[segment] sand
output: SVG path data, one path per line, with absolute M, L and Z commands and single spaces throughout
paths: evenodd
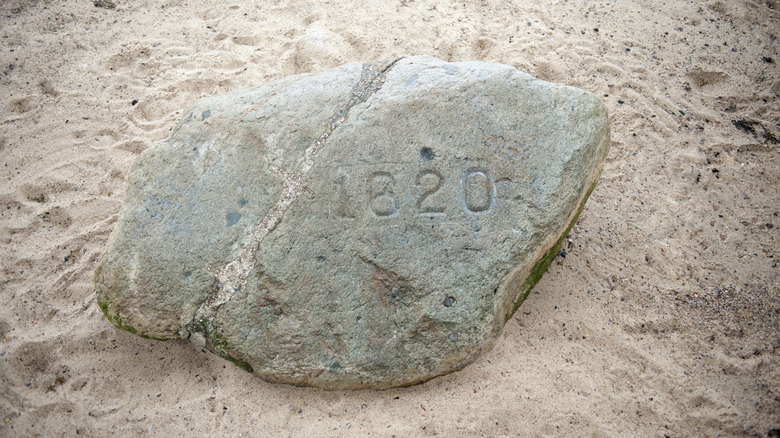
M 764 436 L 780 425 L 780 118 L 780 2 L 775 0 L 671 1 L 580 0 L 524 2 L 486 1 L 291 2 L 139 1 L 65 1 L 1 0 L 0 15 L 0 436 L 551 436 L 613 437 Z M 386 59 L 424 53 L 451 61 L 480 60 L 505 63 L 546 80 L 584 88 L 600 96 L 610 109 L 613 146 L 598 186 L 566 243 L 566 257 L 559 256 L 504 331 L 495 349 L 462 371 L 414 387 L 382 391 L 333 392 L 269 384 L 188 343 L 148 341 L 114 328 L 95 306 L 92 276 L 122 204 L 129 170 L 140 152 L 167 137 L 192 101 L 303 72 L 317 72 L 351 61 Z

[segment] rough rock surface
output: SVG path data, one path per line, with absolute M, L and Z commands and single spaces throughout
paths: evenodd
M 391 387 L 421 382 L 466 366 L 489 348 L 559 249 L 562 240 L 595 185 L 610 144 L 606 106 L 584 90 L 542 82 L 505 65 L 474 62 L 448 63 L 429 57 L 413 57 L 385 63 L 353 63 L 316 75 L 300 75 L 197 102 L 169 139 L 143 152 L 132 171 L 123 212 L 94 277 L 99 305 L 117 327 L 154 339 L 191 339 L 266 380 L 334 389 Z

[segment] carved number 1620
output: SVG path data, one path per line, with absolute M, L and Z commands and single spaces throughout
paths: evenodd
M 460 196 L 467 213 L 485 213 L 493 206 L 495 199 L 495 189 L 494 182 L 487 172 L 477 168 L 469 168 L 461 174 Z M 368 175 L 366 182 L 367 207 L 376 217 L 388 217 L 398 212 L 399 204 L 396 195 L 396 181 L 392 173 L 385 171 L 374 171 Z M 415 207 L 418 214 L 428 214 L 433 215 L 445 213 L 445 204 L 441 196 L 436 196 L 445 184 L 445 179 L 440 171 L 433 169 L 419 171 L 414 180 L 416 191 Z M 346 175 L 341 175 L 336 181 L 339 199 L 338 206 L 338 215 L 343 218 L 355 218 L 354 204 L 347 192 L 347 180 Z

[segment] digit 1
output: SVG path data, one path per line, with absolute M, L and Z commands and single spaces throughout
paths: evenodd
M 347 194 L 346 185 L 346 175 L 341 174 L 337 182 L 339 199 L 338 204 L 338 217 L 350 219 L 354 219 L 354 213 L 351 212 L 349 208 L 349 198 Z

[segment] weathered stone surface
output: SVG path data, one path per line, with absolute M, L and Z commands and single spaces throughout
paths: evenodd
M 474 62 L 448 63 L 429 57 L 414 57 L 386 63 L 350 64 L 316 75 L 296 75 L 255 88 L 197 101 L 170 138 L 143 153 L 132 171 L 123 212 L 96 273 L 97 300 L 107 317 L 120 328 L 155 339 L 189 338 L 269 381 L 333 388 L 383 388 L 417 383 L 464 367 L 492 346 L 500 331 L 549 264 L 597 180 L 610 141 L 606 107 L 586 91 L 539 81 L 509 66 Z

